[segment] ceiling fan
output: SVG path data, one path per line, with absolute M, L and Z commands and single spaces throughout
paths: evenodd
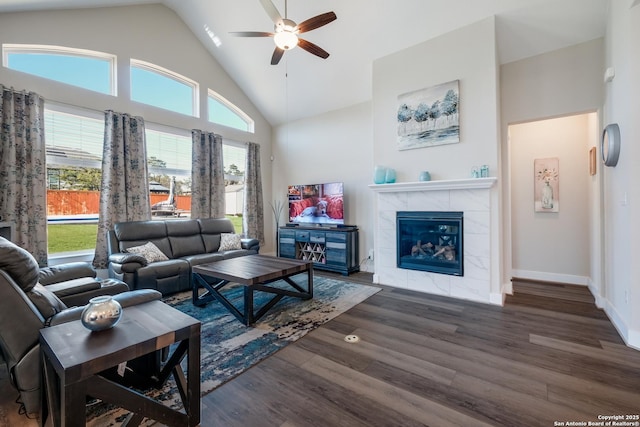
M 292 49 L 298 45 L 303 49 L 321 58 L 326 59 L 330 54 L 315 44 L 298 37 L 298 35 L 321 27 L 337 19 L 336 13 L 332 12 L 321 14 L 306 20 L 299 24 L 287 18 L 287 0 L 285 0 L 285 18 L 282 17 L 271 0 L 260 0 L 263 7 L 274 23 L 274 32 L 231 32 L 232 35 L 243 37 L 273 37 L 276 46 L 271 59 L 271 65 L 277 65 L 282 57 L 285 51 Z

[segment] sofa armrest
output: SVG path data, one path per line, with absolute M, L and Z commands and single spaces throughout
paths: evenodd
M 252 238 L 245 238 L 241 239 L 241 245 L 242 249 L 253 250 L 259 251 L 260 245 L 260 244 L 259 240 Z
M 95 278 L 97 274 L 94 268 L 88 262 L 72 262 L 49 267 L 44 267 L 39 270 L 39 281 L 43 286 L 79 278 L 88 277 Z
M 140 255 L 131 253 L 114 253 L 109 256 L 109 261 L 114 262 L 119 264 L 134 263 L 138 263 L 142 265 L 142 266 L 146 266 L 148 263 L 146 259 Z
M 162 296 L 160 292 L 150 289 L 143 289 L 126 292 L 113 296 L 114 300 L 118 301 L 123 308 L 141 304 L 152 301 L 160 300 Z M 53 326 L 80 319 L 85 306 L 80 306 L 67 309 L 60 312 L 51 317 L 48 322 L 48 326 Z
M 69 280 L 63 282 L 51 284 L 46 286 L 47 289 L 55 294 L 58 298 L 62 299 L 67 296 L 85 292 L 92 290 L 98 289 L 101 287 L 101 283 L 92 277 L 84 277 L 86 278 L 81 278 Z

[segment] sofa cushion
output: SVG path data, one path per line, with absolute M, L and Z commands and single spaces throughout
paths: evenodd
M 152 242 L 156 246 L 166 255 L 172 253 L 170 243 L 167 236 L 166 221 L 134 221 L 130 222 L 115 223 L 114 227 L 114 233 L 119 243 L 119 252 L 127 252 L 126 249 L 130 247 L 143 245 L 148 242 Z
M 203 242 L 204 242 L 206 252 L 209 253 L 217 252 L 219 249 L 221 237 L 221 233 L 233 233 L 234 229 L 233 224 L 226 218 L 206 218 L 197 220 L 200 226 L 201 233 Z
M 222 253 L 224 259 L 228 259 L 255 254 L 257 254 L 257 252 L 252 250 L 240 249 L 238 250 L 232 250 L 226 251 Z
M 146 244 L 139 246 L 130 247 L 126 249 L 127 252 L 136 254 L 140 255 L 146 259 L 148 263 L 151 263 L 159 261 L 165 261 L 169 259 L 160 249 L 151 242 L 147 242 Z
M 220 246 L 218 250 L 220 251 L 224 251 L 242 249 L 241 244 L 241 236 L 237 234 L 229 233 L 222 233 L 221 236 Z
M 206 248 L 200 235 L 200 228 L 197 220 L 180 220 L 178 221 L 167 221 L 167 232 L 172 252 L 172 258 L 180 258 L 185 256 L 204 253 Z
M 189 262 L 191 267 L 198 265 L 219 261 L 225 259 L 222 253 L 217 252 L 215 253 L 205 253 L 188 256 L 181 258 Z

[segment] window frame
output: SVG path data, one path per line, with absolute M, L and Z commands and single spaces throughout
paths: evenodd
M 255 121 L 251 117 L 238 107 L 230 101 L 223 96 L 213 90 L 209 88 L 207 94 L 207 106 L 210 98 L 220 103 L 227 108 L 245 122 L 246 126 L 246 129 L 242 129 L 234 127 L 224 123 L 214 121 L 210 119 L 208 110 L 207 119 L 210 123 L 213 123 L 242 131 L 251 133 L 255 133 Z
M 2 43 L 2 64 L 5 68 L 37 77 L 80 88 L 94 92 L 118 97 L 117 84 L 118 79 L 117 70 L 117 56 L 112 54 L 92 50 L 53 45 L 29 44 L 20 44 Z M 9 54 L 46 54 L 50 55 L 78 57 L 108 62 L 109 66 L 109 76 L 110 80 L 109 84 L 110 88 L 109 93 L 98 91 L 81 86 L 74 85 L 66 82 L 14 69 L 9 66 Z
M 133 89 L 132 68 L 137 68 L 149 72 L 154 73 L 190 87 L 192 91 L 192 112 L 187 116 L 198 118 L 200 118 L 199 91 L 200 84 L 194 80 L 173 71 L 152 63 L 145 61 L 131 58 L 129 59 L 130 99 L 132 102 L 136 102 L 171 112 L 177 114 L 184 114 L 174 110 L 170 110 L 153 104 L 149 104 L 132 98 Z

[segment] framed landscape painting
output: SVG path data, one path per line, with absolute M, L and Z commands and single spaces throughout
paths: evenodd
M 397 121 L 398 149 L 405 150 L 460 142 L 459 135 L 459 81 L 456 80 L 428 88 L 400 95 L 398 99 Z

